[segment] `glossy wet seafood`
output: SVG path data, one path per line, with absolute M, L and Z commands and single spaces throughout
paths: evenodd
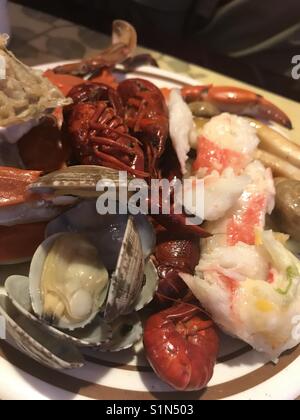
M 109 227 L 104 217 L 97 214 L 95 199 L 80 204 L 65 215 L 60 216 L 47 230 L 49 236 L 37 250 L 32 260 L 29 277 L 11 276 L 6 283 L 6 290 L 11 301 L 33 331 L 42 329 L 46 334 L 38 344 L 33 341 L 31 345 L 45 345 L 44 341 L 48 334 L 55 337 L 58 343 L 74 350 L 74 347 L 91 347 L 103 351 L 118 351 L 131 346 L 141 338 L 142 329 L 140 319 L 133 314 L 151 301 L 157 287 L 158 277 L 153 264 L 144 260 L 151 252 L 145 222 L 137 222 L 141 233 L 146 236 L 143 245 L 132 217 L 114 224 L 115 228 L 119 225 L 119 240 L 113 244 L 116 248 L 114 266 L 107 269 L 101 259 L 101 250 L 105 246 L 105 240 L 101 242 L 101 228 L 105 235 L 105 226 Z M 47 361 L 39 360 L 57 369 L 59 365 L 53 365 L 53 356 Z M 22 345 L 21 337 L 14 334 L 17 344 Z M 65 364 L 63 368 L 72 368 L 73 366 Z M 21 331 L 22 337 L 25 331 Z

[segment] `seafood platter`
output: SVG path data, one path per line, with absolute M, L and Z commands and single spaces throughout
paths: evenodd
M 299 369 L 300 363 L 300 146 L 288 139 L 294 123 L 279 105 L 253 91 L 233 86 L 202 85 L 188 78 L 178 78 L 160 70 L 150 55 L 136 55 L 137 35 L 134 28 L 125 21 L 114 21 L 112 43 L 96 56 L 81 61 L 42 66 L 38 69 L 28 68 L 8 50 L 6 36 L 0 38 L 0 315 L 8 337 L 0 342 L 0 368 L 8 390 L 22 379 L 23 396 L 48 397 L 119 399 L 157 399 L 296 398 L 300 393 Z M 191 189 L 183 192 L 190 195 L 200 179 L 204 186 L 204 222 L 200 225 L 186 223 L 189 214 L 198 216 L 196 208 L 185 208 L 180 215 L 175 210 L 176 195 L 169 189 L 170 211 L 136 215 L 118 214 L 100 215 L 97 211 L 98 181 L 112 179 L 120 189 L 120 172 L 126 172 L 130 179 L 142 180 L 150 187 L 152 180 L 190 180 Z M 277 384 L 289 381 L 289 391 Z M 165 197 L 159 196 L 156 207 L 160 208 Z M 147 203 L 150 208 L 154 198 L 150 194 Z M 47 390 L 41 391 L 41 383 L 47 384 Z

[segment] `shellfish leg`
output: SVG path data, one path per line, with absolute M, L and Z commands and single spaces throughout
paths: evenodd
M 106 49 L 100 52 L 97 56 L 82 60 L 81 62 L 59 66 L 54 69 L 54 73 L 65 74 L 69 74 L 75 76 L 79 76 L 83 77 L 89 74 L 99 72 L 104 69 L 112 67 L 119 63 L 121 63 L 131 56 L 136 48 L 137 44 L 137 35 L 135 29 L 128 22 L 120 20 L 113 21 L 112 41 L 112 45 Z
M 218 108 L 220 112 L 227 112 L 244 116 L 254 117 L 266 120 L 271 120 L 289 129 L 292 129 L 292 123 L 286 113 L 261 95 L 245 89 L 229 86 L 187 86 L 182 89 L 182 94 L 187 102 L 200 101 L 204 101 L 214 105 Z
M 36 182 L 42 173 L 38 171 L 30 171 L 7 167 L 0 167 L 0 207 L 19 204 L 27 201 L 29 197 L 27 190 L 27 187 L 32 183 Z

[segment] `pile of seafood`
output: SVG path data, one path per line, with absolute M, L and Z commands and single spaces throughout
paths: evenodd
M 240 88 L 211 86 L 186 86 L 181 89 L 160 89 L 147 80 L 128 78 L 119 82 L 113 72 L 116 66 L 125 73 L 143 63 L 155 64 L 150 56 L 134 56 L 138 37 L 133 27 L 124 21 L 115 21 L 113 27 L 112 45 L 95 57 L 58 67 L 43 74 L 22 64 L 6 49 L 4 37 L 0 43 L 5 75 L 0 84 L 0 264 L 10 264 L 31 261 L 28 276 L 10 276 L 5 283 L 5 292 L 0 297 L 0 314 L 5 317 L 9 333 L 19 347 L 37 361 L 54 369 L 78 368 L 84 365 L 84 348 L 105 352 L 115 352 L 130 348 L 142 340 L 146 357 L 158 376 L 177 390 L 202 390 L 212 378 L 219 350 L 219 328 L 228 334 L 243 340 L 275 362 L 281 354 L 299 344 L 300 338 L 293 333 L 293 319 L 300 314 L 300 262 L 290 240 L 300 241 L 300 148 L 281 133 L 293 127 L 286 114 L 262 96 Z M 143 179 L 150 185 L 152 179 L 186 179 L 203 182 L 205 191 L 204 220 L 200 226 L 187 223 L 188 215 L 200 216 L 194 208 L 187 208 L 180 214 L 174 210 L 176 199 L 173 189 L 169 191 L 170 213 L 130 216 L 122 214 L 100 216 L 96 209 L 98 180 L 112 179 L 118 184 L 120 171 L 125 171 L 131 179 Z M 163 196 L 155 201 L 151 194 L 147 204 L 162 208 Z M 194 195 L 193 186 L 183 194 Z

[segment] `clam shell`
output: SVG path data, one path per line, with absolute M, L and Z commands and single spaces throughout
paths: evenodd
M 95 198 L 88 200 L 84 200 L 49 223 L 46 230 L 46 237 L 65 232 L 69 232 L 83 234 L 97 247 L 101 259 L 108 270 L 112 271 L 116 268 L 117 261 L 125 231 L 128 220 L 128 215 L 108 215 L 102 216 L 97 213 L 96 202 Z M 145 260 L 152 254 L 156 244 L 156 235 L 153 227 L 146 216 L 141 214 L 133 218 L 141 239 Z
M 122 315 L 130 313 L 134 308 L 134 304 L 140 294 L 144 284 L 144 273 L 145 265 L 142 246 L 140 237 L 132 217 L 129 217 L 116 269 L 111 278 L 104 315 L 104 319 L 108 322 L 112 322 Z
M 84 198 L 91 197 L 98 197 L 102 194 L 97 189 L 97 184 L 102 180 L 108 180 L 113 181 L 118 188 L 123 187 L 127 188 L 127 184 L 122 185 L 120 182 L 119 171 L 104 167 L 89 165 L 81 165 L 79 166 L 72 166 L 49 174 L 42 177 L 35 183 L 31 184 L 30 190 L 35 193 L 50 193 L 58 195 L 71 195 Z
M 98 349 L 109 344 L 112 339 L 113 335 L 113 331 L 112 326 L 104 321 L 102 317 L 98 316 L 92 322 L 83 329 L 79 329 L 69 333 L 69 337 L 78 347 L 83 348 L 89 348 Z
M 54 243 L 62 234 L 58 234 L 50 237 L 43 242 L 37 250 L 33 257 L 30 268 L 29 279 L 29 287 L 31 300 L 33 309 L 37 316 L 42 319 L 43 317 L 43 306 L 40 293 L 40 283 L 42 276 L 44 264 L 48 254 Z M 79 323 L 74 323 L 72 326 L 63 319 L 58 320 L 55 327 L 62 329 L 73 331 L 78 328 L 83 328 L 94 320 L 98 313 L 98 309 L 97 311 L 93 312 L 90 317 L 83 322 Z M 101 298 L 99 301 L 99 308 L 103 306 L 105 302 L 107 294 L 107 287 L 102 293 Z
M 63 208 L 52 205 L 42 200 L 38 202 L 28 202 L 20 204 L 9 206 L 5 206 L 0 208 L 0 226 L 13 226 L 21 224 L 28 224 L 33 223 L 46 222 L 51 220 L 61 214 Z
M 149 260 L 145 267 L 145 283 L 134 305 L 134 310 L 139 311 L 149 304 L 153 300 L 156 290 L 157 292 L 159 282 L 159 278 L 157 270 L 153 261 Z
M 0 314 L 5 318 L 7 331 L 14 340 L 18 347 L 26 354 L 38 362 L 46 366 L 56 370 L 81 368 L 84 364 L 83 358 L 80 352 L 73 346 L 68 343 L 53 336 L 36 323 L 31 321 L 18 311 L 7 296 L 0 295 Z
M 129 315 L 120 317 L 112 323 L 113 336 L 110 342 L 102 346 L 98 351 L 105 352 L 117 352 L 125 350 L 130 348 L 141 340 L 143 333 L 143 328 L 142 323 L 140 319 L 137 314 L 134 313 Z
M 152 224 L 147 216 L 142 214 L 140 214 L 134 217 L 134 221 L 135 223 L 141 239 L 144 255 L 145 260 L 147 260 L 152 254 L 156 246 L 156 233 L 154 228 Z
M 76 346 L 82 348 L 91 348 L 95 347 L 97 348 L 109 342 L 112 338 L 113 333 L 112 331 L 112 327 L 108 324 L 100 317 L 96 317 L 94 321 L 83 329 L 80 329 L 73 332 L 67 333 L 52 327 L 44 322 L 44 321 L 37 318 L 33 311 L 29 290 L 29 278 L 24 276 L 19 276 L 15 275 L 8 278 L 5 283 L 5 289 L 8 296 L 16 308 L 26 317 L 32 321 L 41 325 L 51 334 Z
M 100 258 L 110 273 L 115 269 L 120 251 L 128 217 L 126 216 L 108 215 L 102 216 L 97 213 L 96 204 L 96 200 L 92 199 L 90 200 L 85 200 L 80 203 L 48 224 L 46 231 L 46 237 L 61 233 L 68 232 L 81 234 L 88 238 L 98 250 Z

